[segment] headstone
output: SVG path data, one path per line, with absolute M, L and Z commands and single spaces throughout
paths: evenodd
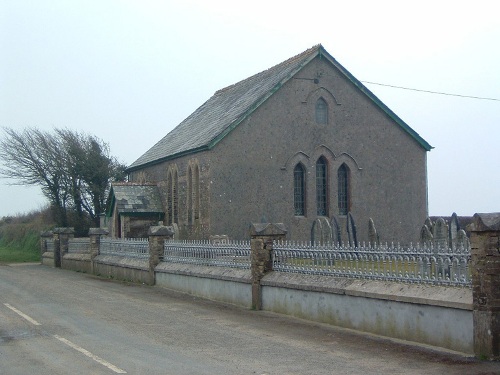
M 424 247 L 425 248 L 429 248 L 432 246 L 433 242 L 433 236 L 431 232 L 431 231 L 427 225 L 423 225 L 423 226 L 420 232 L 420 245 Z
M 453 213 L 451 217 L 449 231 L 449 243 L 452 249 L 456 249 L 457 241 L 457 236 L 458 232 L 460 229 L 458 218 L 456 213 Z
M 311 243 L 318 245 L 329 243 L 331 243 L 332 239 L 332 229 L 330 224 L 326 218 L 317 218 L 313 223 L 311 230 Z
M 448 226 L 443 218 L 439 218 L 436 222 L 433 229 L 433 235 L 434 239 L 433 244 L 435 252 L 448 248 Z
M 376 247 L 378 244 L 379 246 L 379 237 L 372 218 L 369 218 L 368 230 L 369 238 L 369 243 L 371 247 Z
M 358 245 L 357 238 L 356 227 L 352 214 L 349 212 L 347 216 L 347 230 L 348 236 L 349 246 L 357 247 Z
M 425 227 L 426 225 L 427 227 L 431 232 L 432 234 L 433 232 L 434 224 L 430 218 L 431 217 L 427 217 L 424 223 Z
M 332 242 L 336 245 L 340 246 L 342 245 L 341 232 L 341 227 L 336 217 L 334 216 L 333 216 L 331 221 L 332 233 Z
M 470 252 L 470 242 L 465 231 L 466 230 L 460 229 L 457 233 L 456 246 L 456 250 L 468 252 Z

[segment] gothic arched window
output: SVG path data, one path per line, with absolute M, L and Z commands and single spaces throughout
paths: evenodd
M 319 98 L 316 103 L 315 109 L 315 113 L 316 123 L 319 124 L 324 125 L 328 124 L 328 106 L 326 102 L 323 98 Z
M 167 225 L 171 225 L 178 222 L 178 174 L 176 166 L 172 166 L 168 168 L 167 177 L 167 183 L 166 187 L 167 191 Z
M 178 173 L 177 169 L 173 169 L 172 188 L 172 223 L 178 223 Z
M 317 211 L 317 215 L 322 216 L 328 216 L 328 165 L 327 161 L 324 157 L 320 157 L 316 163 L 316 195 Z
M 338 170 L 338 206 L 340 215 L 347 215 L 350 210 L 350 173 L 349 169 L 346 164 L 342 164 Z
M 200 175 L 198 163 L 193 161 L 189 164 L 188 168 L 187 199 L 187 214 L 188 224 L 195 224 L 196 220 L 200 219 Z
M 306 175 L 304 166 L 300 163 L 295 166 L 294 171 L 294 212 L 295 216 L 305 216 L 306 199 L 305 178 Z

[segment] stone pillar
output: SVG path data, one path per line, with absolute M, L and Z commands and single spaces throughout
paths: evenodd
M 75 232 L 73 227 L 69 227 L 57 228 L 53 229 L 54 237 L 54 259 L 55 267 L 62 267 L 63 259 L 64 254 L 68 252 L 68 243 L 70 239 L 74 238 L 74 234 Z
M 108 230 L 101 228 L 89 228 L 90 250 L 90 273 L 95 274 L 94 269 L 94 265 L 95 259 L 100 253 L 100 245 L 101 237 L 109 234 Z
M 470 228 L 471 232 L 471 256 L 472 278 L 474 337 L 474 351 L 477 358 L 500 360 L 500 213 L 490 213 L 488 214 L 475 214 Z
M 149 280 L 148 285 L 155 285 L 155 268 L 160 262 L 163 258 L 164 244 L 165 241 L 173 238 L 174 233 L 174 229 L 172 227 L 162 226 L 151 226 L 148 231 L 149 241 Z
M 256 310 L 262 310 L 262 304 L 261 281 L 265 274 L 272 271 L 272 251 L 273 241 L 285 241 L 287 231 L 282 223 L 273 224 L 267 223 L 252 224 L 250 227 L 251 245 L 251 263 L 252 285 L 252 308 Z
M 43 264 L 43 254 L 48 251 L 47 242 L 49 241 L 53 241 L 53 235 L 52 231 L 42 231 L 40 234 L 40 243 L 41 261 Z

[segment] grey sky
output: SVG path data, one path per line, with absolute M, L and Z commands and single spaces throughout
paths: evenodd
M 130 164 L 205 101 L 217 90 L 270 67 L 319 43 L 359 80 L 433 91 L 500 99 L 500 26 L 497 1 L 462 2 L 458 1 L 309 1 L 296 6 L 294 2 L 253 0 L 249 2 L 214 0 L 209 1 L 43 0 L 0 0 L 0 126 L 21 129 L 29 126 L 47 129 L 67 127 L 92 133 L 110 143 L 112 153 L 125 163 Z M 431 215 L 470 215 L 476 212 L 500 211 L 500 100 L 479 100 L 396 89 L 365 83 L 368 88 L 435 148 L 428 155 L 429 209 Z M 0 217 L 39 208 L 45 201 L 37 189 L 6 185 L 10 181 L 0 180 Z

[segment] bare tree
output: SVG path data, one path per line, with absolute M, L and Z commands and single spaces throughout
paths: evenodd
M 97 225 L 99 216 L 105 209 L 104 204 L 112 180 L 124 180 L 124 172 L 125 166 L 109 155 L 109 146 L 104 142 L 93 136 L 87 135 L 66 129 L 57 129 L 52 133 L 30 128 L 20 131 L 4 128 L 5 137 L 0 140 L 0 156 L 2 163 L 0 167 L 0 176 L 11 179 L 13 184 L 24 185 L 39 185 L 53 208 L 55 221 L 62 226 L 68 226 L 68 213 L 73 211 L 80 222 L 87 216 Z

